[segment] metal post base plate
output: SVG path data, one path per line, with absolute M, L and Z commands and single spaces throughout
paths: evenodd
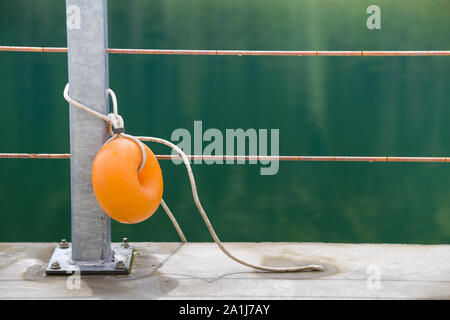
M 133 255 L 133 248 L 130 246 L 125 246 L 119 244 L 117 245 L 112 245 L 113 258 L 111 262 L 88 262 L 80 261 L 72 262 L 72 249 L 70 244 L 67 248 L 56 247 L 46 269 L 46 275 L 71 275 L 75 273 L 78 273 L 82 275 L 126 275 L 130 273 Z

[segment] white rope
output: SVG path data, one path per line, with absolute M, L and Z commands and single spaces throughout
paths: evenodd
M 117 99 L 115 94 L 113 90 L 109 88 L 108 87 L 107 91 L 112 100 L 113 104 L 113 112 L 115 115 L 119 115 L 118 114 Z
M 142 157 L 141 163 L 139 167 L 137 172 L 140 173 L 140 172 L 143 168 L 145 166 L 146 160 L 146 152 L 144 146 L 144 144 L 138 139 L 133 136 L 124 133 L 120 133 L 120 135 L 127 138 L 132 140 L 137 143 L 141 151 Z
M 213 227 L 206 213 L 203 208 L 199 199 L 194 176 L 188 159 L 185 153 L 176 145 L 166 140 L 160 138 L 137 136 L 136 138 L 143 141 L 147 141 L 159 143 L 168 146 L 177 152 L 181 156 L 187 170 L 191 186 L 193 196 L 195 204 L 205 223 L 212 237 L 220 249 L 229 257 L 233 260 L 239 263 L 252 268 L 266 271 L 277 272 L 287 272 L 310 271 L 324 271 L 323 267 L 319 265 L 306 265 L 295 267 L 280 268 L 276 267 L 271 267 L 252 264 L 238 258 L 232 254 L 225 248 L 215 232 Z
M 288 272 L 311 271 L 325 271 L 324 267 L 317 265 L 305 265 L 294 267 L 289 267 L 283 268 L 258 265 L 247 262 L 235 256 L 228 251 L 218 237 L 206 213 L 201 204 L 198 194 L 194 176 L 188 159 L 185 153 L 176 145 L 164 139 L 153 137 L 138 136 L 136 137 L 122 133 L 115 133 L 108 141 L 115 138 L 119 135 L 123 136 L 137 142 L 143 153 L 143 160 L 140 169 L 145 162 L 145 151 L 138 141 L 148 141 L 163 144 L 175 150 L 181 157 L 186 167 L 191 186 L 194 202 L 212 237 L 217 245 L 228 257 L 237 262 L 248 267 L 260 270 L 274 272 Z M 69 103 L 103 120 L 113 127 L 115 122 L 123 127 L 123 121 L 120 123 L 117 106 L 117 100 L 114 93 L 111 89 L 107 90 L 113 101 L 113 111 L 114 117 L 117 121 L 113 121 L 110 117 L 99 113 L 70 98 L 68 94 L 68 84 L 64 91 L 64 96 Z M 168 207 L 162 199 L 161 201 L 161 205 L 172 222 L 180 237 L 183 243 L 187 241 L 175 218 Z
M 111 89 L 107 89 L 107 93 L 111 96 L 113 104 L 113 113 L 105 115 L 90 108 L 73 99 L 69 95 L 69 84 L 66 84 L 64 91 L 64 96 L 65 100 L 69 102 L 72 105 L 100 119 L 108 123 L 108 125 L 118 129 L 124 129 L 124 123 L 122 117 L 118 113 L 117 101 L 115 93 Z M 111 131 L 111 127 L 109 127 L 109 130 L 112 136 L 115 134 Z
M 80 109 L 87 112 L 92 115 L 98 118 L 103 120 L 108 123 L 111 123 L 111 119 L 107 116 L 92 109 L 88 107 L 87 107 L 73 99 L 69 96 L 69 85 L 68 83 L 65 87 L 64 92 L 64 97 L 71 105 L 75 106 Z
M 82 110 L 87 112 L 92 115 L 108 123 L 108 129 L 112 137 L 105 142 L 105 144 L 118 136 L 111 128 L 118 129 L 124 129 L 124 124 L 123 119 L 118 113 L 117 99 L 115 94 L 113 90 L 108 88 L 107 91 L 108 95 L 111 97 L 113 104 L 113 113 L 108 114 L 107 116 L 88 107 L 71 98 L 69 95 L 69 84 L 66 84 L 64 91 L 64 97 L 70 104 L 75 106 Z M 132 140 L 137 143 L 141 151 L 142 157 L 141 163 L 138 169 L 138 173 L 142 170 L 145 165 L 146 161 L 146 154 L 145 149 L 141 141 L 133 137 L 133 136 L 122 133 L 123 136 Z
M 177 232 L 182 242 L 186 244 L 187 240 L 178 223 L 168 206 L 166 204 L 164 200 L 162 198 L 161 203 L 161 205 L 163 209 L 166 213 L 171 221 Z

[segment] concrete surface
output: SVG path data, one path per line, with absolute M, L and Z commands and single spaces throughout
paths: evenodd
M 45 276 L 45 268 L 57 243 L 0 243 L 0 299 L 195 299 L 450 299 L 450 245 L 342 244 L 316 243 L 226 243 L 227 247 L 235 254 L 252 262 L 274 266 L 289 266 L 307 263 L 323 264 L 326 268 L 326 272 L 287 273 L 281 274 L 254 271 L 229 259 L 212 243 L 190 243 L 182 245 L 177 243 L 130 243 L 136 249 L 131 274 L 127 276 Z

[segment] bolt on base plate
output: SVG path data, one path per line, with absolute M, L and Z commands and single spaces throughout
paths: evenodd
M 82 275 L 127 275 L 130 273 L 133 255 L 133 248 L 128 243 L 116 244 L 112 244 L 112 248 L 113 257 L 112 261 L 107 263 L 103 262 L 78 262 L 74 263 L 72 260 L 72 251 L 71 244 L 64 242 L 64 244 L 59 246 L 55 249 L 46 269 L 46 275 L 71 275 L 78 272 Z

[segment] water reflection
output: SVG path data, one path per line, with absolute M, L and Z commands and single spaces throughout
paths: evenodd
M 110 83 L 118 95 L 120 109 L 131 134 L 146 134 L 168 138 L 175 128 L 193 129 L 193 120 L 202 120 L 205 128 L 280 128 L 281 154 L 346 155 L 412 155 L 449 156 L 449 84 L 450 63 L 447 57 L 380 58 L 316 57 L 243 57 L 125 56 L 111 55 L 110 60 Z M 259 176 L 259 166 L 250 165 L 194 166 L 202 202 L 224 241 L 302 241 L 447 243 L 450 239 L 450 174 L 447 164 L 404 164 L 282 163 L 277 176 Z M 206 0 L 130 1 L 125 8 L 122 1 L 109 0 L 110 47 L 217 49 L 329 50 L 449 49 L 448 0 L 428 2 L 410 0 L 408 7 L 392 1 L 377 1 L 382 10 L 382 30 L 370 31 L 365 28 L 365 4 L 357 0 L 338 1 L 324 0 L 304 1 L 234 0 L 223 2 Z M 0 110 L 2 120 L 0 126 L 0 152 L 69 152 L 67 105 L 61 95 L 67 79 L 65 54 L 22 54 L 0 53 Z M 70 184 L 68 160 L 0 160 L 0 241 L 54 241 L 70 235 Z M 65 46 L 64 2 L 16 0 L 0 2 L 0 44 Z M 165 198 L 191 241 L 209 241 L 208 233 L 194 207 L 184 169 L 165 160 L 162 164 L 165 181 Z M 134 226 L 113 224 L 113 239 L 118 240 L 125 235 L 132 241 L 176 241 L 178 236 L 161 210 L 147 222 Z M 162 147 L 154 146 L 156 153 L 170 153 Z

